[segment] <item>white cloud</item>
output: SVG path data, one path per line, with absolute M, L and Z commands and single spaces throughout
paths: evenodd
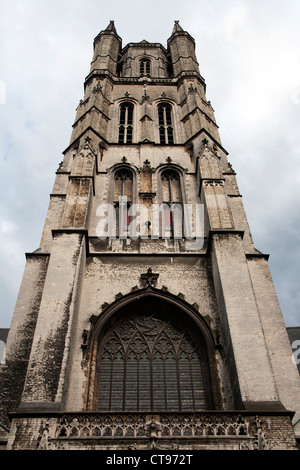
M 9 221 L 4 220 L 0 222 L 0 230 L 2 233 L 7 234 L 14 232 L 17 228 L 15 224 Z

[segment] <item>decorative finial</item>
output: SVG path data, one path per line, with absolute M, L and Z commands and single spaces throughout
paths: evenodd
M 110 22 L 106 29 L 106 31 L 112 31 L 116 33 L 116 29 L 114 24 L 114 20 L 110 20 Z
M 183 30 L 179 23 L 179 20 L 174 20 L 173 34 L 174 33 L 180 31 L 182 32 Z

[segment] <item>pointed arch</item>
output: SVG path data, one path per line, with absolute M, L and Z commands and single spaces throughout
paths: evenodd
M 161 236 L 164 238 L 175 238 L 182 239 L 185 234 L 184 217 L 184 208 L 186 203 L 184 177 L 184 171 L 179 165 L 168 163 L 159 167 L 156 172 L 157 187 L 157 191 L 159 203 L 162 209 L 161 232 Z
M 90 375 L 87 410 L 110 411 L 196 411 L 202 409 L 218 409 L 220 405 L 219 391 L 215 360 L 215 343 L 211 330 L 201 315 L 191 306 L 181 299 L 153 287 L 148 287 L 125 296 L 108 307 L 98 318 L 91 335 L 88 355 L 90 359 Z
M 119 113 L 119 126 L 118 143 L 123 144 L 131 144 L 133 141 L 133 124 L 134 106 L 132 102 L 128 101 L 124 101 L 120 104 Z
M 172 107 L 170 103 L 166 102 L 162 102 L 158 104 L 158 114 L 159 134 L 160 144 L 164 144 L 171 145 L 174 143 L 173 116 Z

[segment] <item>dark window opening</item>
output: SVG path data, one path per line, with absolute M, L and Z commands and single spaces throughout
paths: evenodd
M 172 115 L 172 110 L 170 105 L 166 104 L 161 104 L 158 109 L 159 125 L 159 129 L 160 143 L 163 144 L 173 144 L 174 142 L 173 134 Z
M 119 62 L 117 65 L 117 74 L 120 78 L 122 76 L 123 68 L 123 62 Z
M 179 174 L 173 170 L 167 170 L 162 173 L 161 178 L 162 201 L 163 207 L 162 236 L 172 236 L 176 238 L 181 238 L 182 236 L 183 219 L 182 208 L 182 200 L 180 180 Z
M 127 236 L 128 230 L 130 224 L 130 220 L 129 211 L 132 204 L 133 180 L 133 176 L 131 171 L 126 169 L 120 169 L 115 173 L 114 182 L 114 205 L 116 209 L 116 234 L 121 237 L 122 235 Z
M 148 59 L 143 59 L 141 60 L 140 61 L 140 74 L 143 75 L 150 75 L 150 60 Z
M 132 143 L 133 135 L 133 105 L 130 103 L 123 103 L 120 107 L 119 128 L 119 132 L 118 143 L 124 144 L 128 144 Z

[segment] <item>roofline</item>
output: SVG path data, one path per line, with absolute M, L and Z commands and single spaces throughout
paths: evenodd
M 131 42 L 127 44 L 122 49 L 120 53 L 123 54 L 125 53 L 128 48 L 133 47 L 155 48 L 160 47 L 166 55 L 167 53 L 168 55 L 168 51 L 161 43 L 153 42 L 149 42 L 145 40 L 143 40 L 139 42 Z

